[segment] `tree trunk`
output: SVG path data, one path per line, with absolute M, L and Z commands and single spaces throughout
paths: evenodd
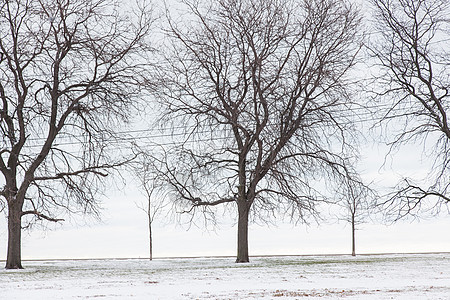
M 22 212 L 20 207 L 15 207 L 17 206 L 13 204 L 9 206 L 8 221 L 8 245 L 7 254 L 6 269 L 22 269 L 21 258 L 21 214 Z
M 152 260 L 152 255 L 153 257 L 152 252 L 153 252 L 152 249 L 152 223 L 149 219 L 149 259 Z
M 249 262 L 248 247 L 248 222 L 249 210 L 248 206 L 246 202 L 242 203 L 239 203 L 238 206 L 239 217 L 238 222 L 238 229 L 237 252 L 237 256 L 236 263 L 242 263 Z
M 355 217 L 356 216 L 352 215 L 352 256 L 356 256 L 355 245 Z

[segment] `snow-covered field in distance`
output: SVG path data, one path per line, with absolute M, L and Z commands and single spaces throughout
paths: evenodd
M 232 258 L 211 258 L 159 259 L 151 261 L 139 259 L 113 260 L 62 260 L 24 261 L 25 270 L 0 270 L 0 299 L 262 299 L 446 299 L 450 299 L 450 253 L 425 254 L 361 255 L 356 257 L 346 256 L 293 256 L 253 257 L 249 264 L 235 264 Z

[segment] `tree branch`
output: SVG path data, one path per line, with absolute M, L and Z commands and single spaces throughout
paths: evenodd
M 38 217 L 38 219 L 44 219 L 48 221 L 55 222 L 66 221 L 63 219 L 53 218 L 45 215 L 41 213 L 36 210 L 28 211 L 23 211 L 21 215 L 23 216 L 26 215 L 34 215 Z

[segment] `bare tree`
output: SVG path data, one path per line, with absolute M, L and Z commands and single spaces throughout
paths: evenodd
M 166 205 L 166 197 L 162 191 L 158 186 L 159 180 L 153 176 L 157 175 L 154 171 L 155 168 L 152 156 L 145 153 L 140 153 L 139 159 L 136 160 L 133 166 L 133 170 L 141 191 L 146 198 L 145 204 L 138 207 L 146 213 L 149 232 L 149 259 L 153 261 L 153 234 L 152 225 L 157 215 L 160 214 Z
M 370 209 L 373 205 L 371 198 L 376 199 L 374 191 L 370 187 L 363 184 L 361 182 L 349 181 L 349 182 L 342 184 L 340 188 L 337 192 L 340 198 L 339 205 L 345 210 L 344 217 L 339 218 L 351 224 L 352 256 L 356 256 L 356 232 L 358 229 L 358 225 L 362 224 L 367 221 L 367 219 Z
M 136 22 L 131 22 L 116 2 L 107 0 L 58 1 L 42 0 L 31 1 L 21 0 L 5 0 L 0 5 L 0 98 L 2 102 L 0 109 L 0 128 L 2 135 L 0 154 L 0 168 L 3 186 L 0 195 L 0 201 L 8 207 L 8 248 L 6 268 L 21 268 L 21 226 L 37 220 L 60 221 L 59 213 L 97 213 L 98 201 L 95 196 L 101 189 L 107 175 L 127 161 L 118 157 L 120 150 L 114 139 L 115 133 L 122 123 L 127 121 L 137 98 L 145 69 L 140 58 L 146 47 L 151 21 L 147 6 L 134 11 Z
M 353 104 L 348 89 L 351 79 L 347 76 L 354 63 L 359 47 L 357 40 L 360 22 L 359 12 L 346 1 L 323 0 L 309 1 L 220 0 L 211 1 L 183 1 L 188 13 L 180 12 L 181 19 L 169 18 L 170 29 L 166 30 L 170 45 L 164 48 L 164 63 L 160 70 L 159 91 L 157 96 L 164 108 L 163 127 L 172 127 L 173 141 L 165 143 L 165 151 L 159 158 L 157 172 L 170 190 L 169 194 L 184 212 L 200 212 L 208 219 L 214 220 L 215 207 L 221 205 L 237 212 L 238 236 L 236 262 L 249 262 L 248 233 L 249 215 L 266 222 L 276 215 L 289 216 L 296 221 L 302 221 L 315 212 L 315 204 L 328 199 L 327 192 L 337 183 L 355 176 L 351 163 L 355 153 L 351 117 Z
M 374 35 L 370 48 L 371 52 L 378 60 L 381 73 L 377 79 L 381 90 L 378 94 L 380 99 L 391 101 L 388 109 L 383 116 L 384 124 L 390 129 L 389 136 L 394 137 L 390 141 L 391 149 L 419 141 L 432 151 L 426 155 L 435 161 L 425 182 L 419 182 L 420 178 L 405 178 L 399 183 L 395 192 L 383 203 L 388 211 L 395 212 L 397 218 L 419 211 L 421 206 L 427 202 L 426 207 L 430 207 L 430 202 L 436 209 L 441 204 L 450 202 L 450 131 L 448 115 L 450 111 L 450 75 L 449 70 L 450 62 L 450 2 L 443 0 L 373 0 L 375 11 L 374 25 L 378 32 Z M 401 125 L 399 132 L 391 132 L 393 128 L 397 128 Z

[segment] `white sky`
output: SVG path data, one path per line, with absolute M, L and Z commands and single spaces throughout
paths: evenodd
M 102 200 L 104 208 L 102 222 L 96 222 L 89 225 L 76 225 L 76 216 L 73 222 L 65 222 L 51 230 L 43 231 L 38 229 L 23 232 L 22 259 L 65 258 L 99 258 L 148 257 L 148 230 L 146 216 L 135 204 L 145 200 L 132 185 L 123 191 L 111 191 L 107 198 Z M 295 226 L 279 222 L 277 227 L 251 225 L 249 235 L 249 255 L 306 254 L 331 254 L 350 253 L 351 246 L 350 226 L 344 222 L 310 226 L 302 225 Z M 405 220 L 389 226 L 373 222 L 361 225 L 361 229 L 357 233 L 357 253 L 428 252 L 450 252 L 450 236 L 448 232 L 450 221 L 449 214 L 443 213 L 441 217 L 418 221 Z M 164 225 L 156 218 L 154 226 L 154 257 L 213 256 L 236 255 L 236 228 L 226 222 L 214 232 L 208 232 L 201 228 L 192 227 L 188 232 L 185 227 L 173 224 Z M 363 160 L 360 166 L 366 179 L 388 186 L 396 185 L 398 174 L 425 177 L 427 168 L 421 165 L 421 148 L 403 149 L 384 170 L 380 170 L 387 149 L 369 145 L 362 149 Z M 0 221 L 0 260 L 6 259 L 7 239 L 6 218 L 2 217 Z
M 135 204 L 145 200 L 131 184 L 122 191 L 114 191 L 102 202 L 104 207 L 102 221 L 86 225 L 77 225 L 73 223 L 82 223 L 79 218 L 57 225 L 51 230 L 43 231 L 38 229 L 23 232 L 22 259 L 69 258 L 105 258 L 148 257 L 148 232 L 145 213 Z M 249 233 L 249 255 L 270 255 L 333 254 L 350 253 L 351 245 L 350 226 L 344 223 L 330 223 L 319 226 L 294 225 L 279 222 L 277 226 L 265 226 L 251 225 Z M 450 252 L 450 237 L 447 232 L 450 227 L 450 217 L 444 212 L 441 217 L 417 221 L 407 220 L 388 226 L 373 221 L 362 225 L 357 233 L 357 253 L 438 252 Z M 208 232 L 201 228 L 181 226 L 172 223 L 166 224 L 165 220 L 157 219 L 154 224 L 154 257 L 213 256 L 236 256 L 236 227 L 224 221 L 215 232 Z M 395 176 L 391 170 L 378 170 L 383 159 L 382 150 L 378 153 L 377 147 L 367 147 L 362 151 L 366 159 L 362 162 L 366 178 L 393 184 Z M 418 152 L 406 149 L 396 156 L 392 167 L 399 173 L 410 174 L 419 174 L 425 172 L 421 168 L 420 157 L 411 153 Z M 5 217 L 0 220 L 0 259 L 6 259 L 7 230 Z
M 110 200 L 109 208 L 104 212 L 107 216 L 102 224 L 94 224 L 90 226 L 76 227 L 65 224 L 59 229 L 45 232 L 35 231 L 23 234 L 23 259 L 38 258 L 101 258 L 148 257 L 146 215 L 137 209 L 132 200 L 115 197 Z M 250 255 L 319 254 L 350 253 L 350 227 L 339 223 L 307 227 L 303 225 L 295 226 L 288 224 L 282 224 L 277 227 L 269 227 L 251 226 L 249 234 L 249 247 Z M 361 230 L 357 232 L 357 253 L 424 252 L 450 252 L 450 239 L 447 230 L 450 226 L 449 217 L 417 222 L 402 222 L 389 226 L 370 224 L 362 225 Z M 236 255 L 236 227 L 222 225 L 216 232 L 206 232 L 202 229 L 192 228 L 188 231 L 184 228 L 171 225 L 163 227 L 154 225 L 154 257 L 210 256 Z M 0 259 L 6 258 L 6 224 L 2 224 L 0 236 Z

